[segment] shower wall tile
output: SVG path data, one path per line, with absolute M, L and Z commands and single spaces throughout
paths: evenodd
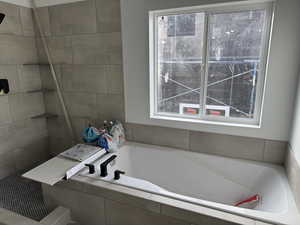
M 6 14 L 5 20 L 2 23 L 0 27 L 0 34 L 20 35 L 22 35 L 22 29 L 20 20 L 19 7 L 15 5 L 7 3 L 1 2 L 0 5 L 0 11 L 5 14 Z
M 75 117 L 77 117 L 96 118 L 97 114 L 96 107 L 96 94 L 84 93 L 64 93 L 65 101 L 66 101 L 66 105 L 68 109 L 70 114 Z
M 97 19 L 98 31 L 101 32 L 120 32 L 121 30 L 121 19 L 120 4 L 120 0 L 112 0 L 108 1 L 104 0 L 96 0 L 97 14 Z
M 11 125 L 14 130 L 14 134 L 13 137 L 17 137 L 18 142 L 14 144 L 15 148 L 21 148 L 32 143 L 36 140 L 40 138 L 44 137 L 48 135 L 46 119 L 40 119 L 32 120 L 30 119 L 18 121 L 15 122 Z M 11 140 L 12 142 L 16 142 L 16 140 L 12 138 Z
M 18 66 L 14 65 L 0 65 L 0 78 L 3 79 L 8 79 L 9 84 L 10 88 L 10 93 L 16 93 L 20 91 L 20 83 L 18 71 Z
M 22 31 L 24 36 L 35 36 L 35 28 L 33 18 L 33 10 L 30 8 L 24 7 L 20 7 L 20 18 L 22 27 Z
M 35 38 L 31 37 L 14 36 L 8 35 L 0 35 L 0 52 L 5 52 L 5 54 L 1 54 L 0 57 L 0 64 L 17 64 L 34 63 L 38 62 L 37 51 L 36 49 Z
M 103 120 L 112 120 L 117 119 L 121 121 L 124 121 L 124 99 L 123 95 L 105 95 L 97 94 L 97 103 L 96 107 L 97 113 L 97 121 L 102 125 Z
M 87 35 L 73 36 L 72 42 L 73 50 L 74 64 L 99 64 L 103 65 L 116 64 L 122 64 L 122 44 L 121 35 L 118 31 L 117 33 L 109 33 L 101 34 Z
M 63 65 L 62 68 L 62 86 L 64 91 L 77 92 L 96 93 L 103 94 L 107 94 L 107 82 L 106 67 L 99 65 Z
M 62 115 L 63 115 L 63 113 L 60 102 L 58 96 L 56 92 L 46 92 L 48 93 L 44 93 L 44 97 L 46 112 L 51 114 Z
M 123 78 L 123 73 L 122 66 L 120 65 L 109 65 L 106 67 L 107 81 L 107 89 L 109 94 L 123 94 L 123 85 L 124 87 Z
M 12 120 L 9 108 L 9 100 L 8 96 L 0 96 L 0 125 L 3 124 L 10 123 Z
M 47 39 L 47 43 L 49 48 L 50 54 L 54 64 L 72 64 L 72 42 L 70 37 L 48 37 Z M 48 63 L 48 60 L 43 46 L 42 41 L 39 37 L 37 41 L 39 60 L 41 63 Z
M 17 171 L 25 172 L 26 171 L 33 168 L 33 167 L 37 166 L 41 163 L 49 159 L 49 155 L 47 150 L 48 148 L 48 139 L 47 137 L 43 137 L 38 139 L 33 143 L 27 145 L 22 148 L 19 148 L 14 151 L 15 165 Z
M 16 170 L 14 160 L 14 154 L 10 152 L 6 152 L 8 153 L 4 153 L 0 154 L 0 179 L 2 179 L 8 176 L 12 175 L 16 173 Z
M 85 183 L 79 183 L 75 181 L 69 180 L 71 181 L 59 183 L 59 187 L 73 188 L 74 190 L 86 192 L 86 193 L 104 198 L 123 204 L 128 204 L 128 205 L 150 211 L 155 213 L 159 213 L 160 211 L 160 204 L 156 202 L 147 200 L 151 199 L 152 193 L 140 192 L 139 197 L 134 196 L 135 193 L 136 195 L 136 190 L 129 189 L 126 191 L 130 192 L 130 194 L 126 194 L 116 191 L 111 190 L 104 188 L 99 187 L 95 182 L 94 185 L 89 185 Z M 82 184 L 84 185 L 79 185 Z
M 37 8 L 36 11 L 37 14 L 41 25 L 42 31 L 42 32 L 45 36 L 49 36 L 51 35 L 50 18 L 49 11 L 49 7 L 39 7 L 41 8 Z M 40 37 L 40 32 L 39 32 L 37 24 L 35 24 L 36 36 Z
M 46 65 L 42 66 L 39 66 L 40 74 L 43 88 L 47 89 L 51 89 L 56 90 L 56 88 L 53 77 L 52 76 L 50 69 L 50 67 Z M 54 65 L 54 68 L 56 76 L 58 80 L 59 84 L 61 84 L 61 65 Z
M 38 63 L 38 57 L 35 38 L 35 29 L 31 9 L 17 6 L 12 4 L 0 2 L 0 11 L 5 13 L 6 17 L 0 27 L 0 78 L 8 79 L 10 87 L 10 93 L 5 96 L 0 96 L 0 178 L 14 174 L 22 169 L 29 168 L 35 165 L 46 157 L 44 157 L 48 150 L 47 146 L 42 144 L 43 140 L 47 140 L 48 133 L 45 119 L 31 120 L 30 117 L 45 112 L 45 108 L 42 93 L 28 94 L 27 91 L 41 89 L 41 82 L 39 68 L 30 66 L 23 66 L 23 64 L 30 63 Z
M 14 121 L 20 120 L 27 119 L 33 116 L 39 115 L 45 113 L 45 109 L 43 97 L 42 93 L 34 93 L 30 94 L 21 94 L 13 95 L 9 96 L 10 113 L 12 114 L 12 117 Z
M 213 154 L 229 157 L 246 159 L 253 160 L 263 161 L 264 149 L 264 144 L 265 144 L 263 139 L 259 139 L 244 137 L 225 135 L 219 134 L 215 134 L 190 131 L 190 150 L 195 152 Z
M 79 2 L 76 3 L 66 4 L 50 7 L 49 11 L 50 15 L 51 27 L 52 34 L 56 36 L 63 35 L 83 34 L 86 33 L 96 33 L 97 29 L 96 20 L 95 0 L 87 0 Z
M 25 92 L 37 90 L 41 90 L 42 87 L 41 78 L 39 67 L 35 65 L 31 65 L 33 66 L 20 66 L 18 67 L 20 86 L 20 90 L 21 92 Z

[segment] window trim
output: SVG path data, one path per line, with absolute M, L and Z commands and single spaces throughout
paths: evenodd
M 214 4 L 190 7 L 161 10 L 149 11 L 149 69 L 150 75 L 149 79 L 150 83 L 150 118 L 154 119 L 173 120 L 187 122 L 205 123 L 240 126 L 244 127 L 248 125 L 252 127 L 260 127 L 263 110 L 265 90 L 267 79 L 268 64 L 270 52 L 270 47 L 272 34 L 272 30 L 274 18 L 274 9 L 275 5 L 273 0 L 258 1 L 254 1 Z M 157 83 L 157 79 L 158 65 L 157 61 L 158 49 L 158 26 L 157 28 L 158 17 L 165 16 L 188 13 L 205 13 L 205 23 L 203 45 L 204 58 L 202 67 L 203 69 L 201 76 L 204 78 L 201 82 L 202 89 L 200 105 L 203 105 L 203 99 L 206 103 L 207 75 L 208 71 L 206 68 L 208 64 L 207 59 L 209 48 L 208 42 L 209 16 L 210 13 L 217 13 L 234 12 L 252 10 L 257 10 L 262 9 L 266 10 L 265 31 L 262 38 L 261 58 L 260 67 L 261 72 L 257 83 L 254 115 L 254 119 L 242 118 L 226 118 L 218 116 L 206 115 L 204 110 L 200 110 L 200 114 L 196 117 L 187 115 L 183 116 L 178 114 L 166 113 L 157 113 L 157 102 L 156 104 L 158 90 Z

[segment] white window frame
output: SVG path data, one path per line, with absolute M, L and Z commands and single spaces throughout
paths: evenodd
M 274 17 L 274 1 L 272 0 L 258 1 L 254 0 L 249 3 L 249 1 L 245 2 L 227 3 L 208 5 L 171 9 L 151 11 L 149 13 L 149 51 L 150 93 L 150 119 L 156 119 L 186 121 L 199 123 L 226 124 L 231 124 L 244 126 L 247 125 L 253 125 L 257 127 L 261 127 L 261 120 L 263 108 L 264 92 L 266 83 L 270 42 Z M 172 113 L 163 113 L 157 111 L 157 97 L 158 89 L 157 85 L 158 57 L 158 28 L 157 26 L 159 17 L 164 16 L 174 15 L 188 13 L 205 13 L 205 20 L 203 52 L 205 52 L 203 61 L 205 62 L 202 67 L 204 71 L 201 75 L 202 77 L 202 84 L 201 82 L 202 92 L 200 105 L 207 105 L 201 101 L 206 100 L 207 76 L 207 64 L 208 66 L 207 56 L 209 51 L 207 42 L 209 23 L 209 13 L 219 13 L 257 10 L 262 9 L 266 10 L 265 30 L 267 31 L 263 34 L 261 53 L 260 71 L 257 82 L 256 91 L 256 97 L 254 113 L 254 118 L 240 118 L 226 117 L 210 115 L 206 115 L 205 109 L 200 110 L 200 114 L 197 117 Z

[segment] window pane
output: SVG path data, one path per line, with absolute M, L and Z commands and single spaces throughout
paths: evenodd
M 195 13 L 191 14 L 187 14 L 158 17 L 158 50 L 157 93 L 157 112 L 172 113 L 198 117 L 200 109 L 200 95 L 201 91 L 200 86 L 201 82 L 203 38 L 204 22 L 204 13 Z
M 257 81 L 259 76 L 261 76 L 260 70 L 261 52 L 263 45 L 264 22 L 266 14 L 265 10 L 257 10 L 253 11 L 248 11 L 231 13 L 213 14 L 209 16 L 209 35 L 208 33 L 209 44 L 207 89 L 206 108 L 206 114 L 229 117 L 248 118 L 253 118 L 255 108 Z M 219 110 L 211 109 L 218 106 Z

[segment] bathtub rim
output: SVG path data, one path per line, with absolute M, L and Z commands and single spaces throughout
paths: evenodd
M 77 175 L 71 178 L 72 181 L 82 182 L 91 185 L 119 192 L 152 201 L 189 211 L 204 215 L 208 212 L 207 216 L 213 217 L 235 223 L 243 221 L 241 224 L 255 224 L 255 221 L 283 225 L 292 225 L 296 224 L 295 221 L 300 221 L 300 215 L 295 202 L 283 167 L 273 164 L 248 160 L 229 158 L 235 160 L 242 161 L 253 164 L 270 168 L 275 170 L 283 181 L 284 186 L 287 193 L 288 208 L 287 212 L 279 213 L 275 213 L 267 212 L 238 208 L 220 203 L 202 200 L 204 202 L 213 203 L 211 204 L 199 204 L 192 202 L 153 192 L 116 183 L 100 178 L 94 178 L 82 175 Z M 157 147 L 172 150 L 181 150 L 173 148 L 146 144 L 134 142 L 126 142 L 126 145 L 149 147 Z M 198 153 L 196 154 L 201 154 L 224 158 L 228 158 L 228 157 L 217 156 L 209 154 Z M 145 193 L 151 194 L 151 198 L 144 198 Z M 175 201 L 177 205 L 171 204 L 167 204 Z M 223 213 L 222 217 L 217 217 L 215 216 Z M 213 204 L 223 206 L 219 207 L 213 206 Z M 177 206 L 179 205 L 184 207 L 182 208 Z M 258 213 L 261 215 L 254 215 Z M 195 210 L 190 210 L 192 208 Z M 188 207 L 184 206 L 188 205 Z

